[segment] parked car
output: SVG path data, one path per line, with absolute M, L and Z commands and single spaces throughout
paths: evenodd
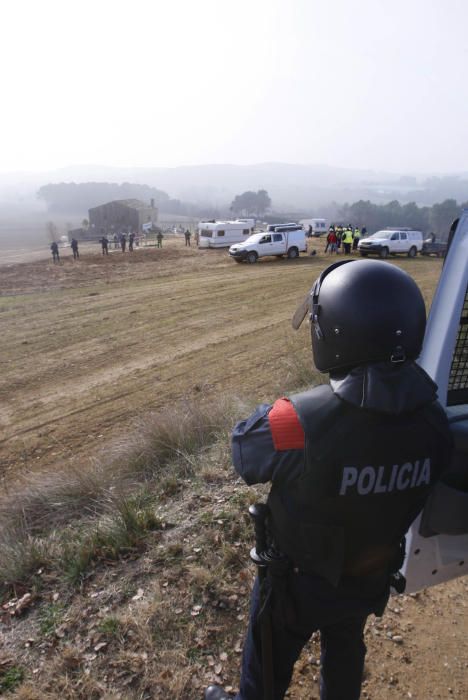
M 232 245 L 229 250 L 229 255 L 237 262 L 245 261 L 251 263 L 257 262 L 258 258 L 268 256 L 274 256 L 281 257 L 284 255 L 291 259 L 298 257 L 301 252 L 306 252 L 307 247 L 304 230 L 300 229 L 296 230 L 274 231 L 270 231 L 258 233 L 251 236 L 244 242 Z
M 435 239 L 429 238 L 424 241 L 422 247 L 421 254 L 427 256 L 434 255 L 437 257 L 445 257 L 447 250 L 447 242 L 438 241 Z
M 415 257 L 417 252 L 421 252 L 423 244 L 423 235 L 421 231 L 399 228 L 401 229 L 389 229 L 381 230 L 359 241 L 358 248 L 361 256 L 365 257 L 371 254 L 376 254 L 383 258 L 396 254 L 405 254 L 409 257 Z

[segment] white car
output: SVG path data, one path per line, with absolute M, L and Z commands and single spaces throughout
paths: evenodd
M 415 257 L 418 252 L 421 252 L 423 245 L 423 235 L 421 231 L 406 229 L 388 229 L 381 230 L 367 237 L 361 239 L 358 244 L 358 248 L 361 256 L 365 257 L 371 254 L 377 254 L 382 258 L 386 258 L 390 255 L 399 254 L 405 254 L 410 257 Z
M 281 231 L 277 230 L 258 233 L 251 236 L 246 240 L 242 242 L 231 246 L 229 250 L 229 255 L 237 262 L 247 261 L 249 263 L 255 263 L 259 257 L 270 256 L 276 256 L 281 257 L 286 254 L 289 259 L 297 258 L 301 252 L 305 252 L 307 249 L 305 234 L 302 228 L 289 230 L 288 229 Z

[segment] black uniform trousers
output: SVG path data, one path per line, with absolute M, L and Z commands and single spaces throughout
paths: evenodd
M 359 700 L 366 650 L 363 637 L 363 632 L 367 617 L 372 613 L 382 614 L 389 597 L 388 575 L 371 578 L 346 578 L 336 588 L 320 577 L 308 574 L 296 573 L 291 570 L 286 575 L 287 579 L 281 587 L 287 591 L 286 603 L 273 587 L 271 617 L 272 631 L 274 694 L 275 700 L 282 700 L 291 680 L 294 664 L 314 631 L 321 630 L 321 657 L 320 700 Z M 263 700 L 262 654 L 260 627 L 257 619 L 260 607 L 260 587 L 257 577 L 252 593 L 249 627 L 244 647 L 240 688 L 235 700 Z

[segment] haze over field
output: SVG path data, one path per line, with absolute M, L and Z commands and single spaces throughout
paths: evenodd
M 182 200 L 216 206 L 229 204 L 232 197 L 246 189 L 267 189 L 276 207 L 304 208 L 365 198 L 382 203 L 393 198 L 430 204 L 451 196 L 462 202 L 468 198 L 466 148 L 468 137 L 468 107 L 463 90 L 468 54 L 464 31 L 468 17 L 468 6 L 464 0 L 361 0 L 357 5 L 346 0 L 239 0 L 234 4 L 218 0 L 136 0 L 131 6 L 122 0 L 18 1 L 3 7 L 4 37 L 0 46 L 5 104 L 0 119 L 0 207 L 17 211 L 45 209 L 36 198 L 37 189 L 48 182 L 127 181 L 155 186 Z M 461 176 L 431 189 L 430 175 Z

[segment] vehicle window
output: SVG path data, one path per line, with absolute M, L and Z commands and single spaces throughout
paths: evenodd
M 273 234 L 273 241 L 278 242 L 283 240 L 283 238 L 281 234 L 275 233 L 277 234 Z
M 456 345 L 453 356 L 448 385 L 448 390 L 447 405 L 458 405 L 467 403 L 468 399 L 468 289 L 467 287 L 464 303 L 461 314 L 458 331 Z
M 399 234 L 397 233 L 393 233 L 391 237 L 391 240 L 399 240 Z
M 407 240 L 408 237 L 407 234 L 402 232 L 401 234 L 400 232 L 400 239 L 403 240 Z
M 248 229 L 244 229 L 243 231 L 243 235 L 248 235 L 250 234 L 250 230 Z
M 225 235 L 225 231 L 223 230 L 221 230 L 217 232 L 217 236 L 219 237 L 223 237 Z
M 269 243 L 271 242 L 271 236 L 269 235 L 267 236 L 263 236 L 260 240 L 259 242 L 260 244 Z
M 368 237 L 370 238 L 385 239 L 389 239 L 393 236 L 391 232 L 383 231 L 378 231 L 375 233 Z
M 201 234 L 200 232 L 201 237 L 211 237 L 213 236 L 213 232 L 209 230 L 201 230 Z

